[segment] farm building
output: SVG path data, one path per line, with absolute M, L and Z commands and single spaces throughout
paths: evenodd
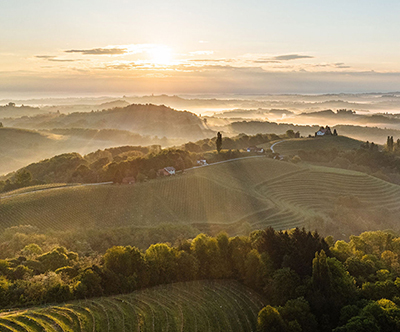
M 135 184 L 135 178 L 133 177 L 126 177 L 122 179 L 122 184 L 128 184 L 130 185 Z
M 251 152 L 262 153 L 264 152 L 264 149 L 263 148 L 259 148 L 255 146 L 251 146 L 247 148 L 247 152 Z
M 176 171 L 174 167 L 166 167 L 164 168 L 159 170 L 158 172 L 158 176 L 166 176 L 175 175 L 176 173 Z
M 324 127 L 326 128 L 322 127 L 315 133 L 315 136 L 327 136 L 332 135 L 332 132 L 329 126 Z

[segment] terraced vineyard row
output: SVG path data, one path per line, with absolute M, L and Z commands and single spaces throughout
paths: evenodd
M 234 281 L 198 281 L 194 282 L 182 283 L 161 286 L 124 295 L 94 299 L 70 303 L 60 306 L 52 306 L 27 310 L 0 315 L 0 331 L 23 331 L 27 332 L 40 331 L 85 331 L 89 332 L 96 331 L 127 331 L 188 331 L 192 332 L 201 331 L 225 331 L 244 332 L 256 330 L 256 321 L 258 312 L 265 304 L 264 299 L 254 292 Z
M 300 175 L 294 174 L 278 181 L 273 181 L 267 184 L 260 189 L 262 193 L 267 196 L 272 196 L 277 200 L 286 202 L 293 206 L 310 209 L 318 209 L 325 208 L 335 203 L 338 197 L 343 196 L 353 196 L 357 198 L 368 207 L 385 207 L 391 209 L 399 209 L 400 187 L 367 175 L 360 173 L 356 175 L 352 174 L 330 173 L 311 170 Z
M 3 199 L 0 205 L 1 228 L 22 224 L 29 224 L 40 228 L 55 229 L 64 229 L 80 227 L 101 227 L 134 225 L 139 226 L 149 226 L 163 223 L 200 222 L 230 222 L 238 217 L 267 206 L 267 202 L 238 190 L 230 189 L 204 178 L 193 175 L 188 175 L 171 179 L 159 180 L 134 186 L 120 186 L 74 187 L 55 190 L 42 191 Z
M 276 152 L 286 156 L 287 155 L 294 155 L 298 154 L 298 150 L 311 151 L 331 149 L 335 148 L 339 150 L 348 150 L 357 149 L 361 146 L 362 142 L 361 141 L 344 136 L 327 136 L 325 137 L 310 138 L 294 139 L 288 139 L 283 141 L 276 145 L 274 149 Z M 270 143 L 259 145 L 265 148 L 270 148 Z
M 130 226 L 145 227 L 157 226 L 163 223 L 178 224 L 193 224 L 200 229 L 227 230 L 232 234 L 240 233 L 242 223 L 249 223 L 254 230 L 271 226 L 278 230 L 304 226 L 306 219 L 311 216 L 325 214 L 334 207 L 340 196 L 354 196 L 360 201 L 365 211 L 375 210 L 384 208 L 393 213 L 400 213 L 398 201 L 400 194 L 400 187 L 359 172 L 325 167 L 301 166 L 264 158 L 253 158 L 233 161 L 190 170 L 183 175 L 156 180 L 132 186 L 126 185 L 76 186 L 38 191 L 17 196 L 2 198 L 0 202 L 0 228 L 27 224 L 48 230 L 52 229 L 59 230 L 83 228 L 97 228 Z
M 258 184 L 292 172 L 296 172 L 302 169 L 297 166 L 289 163 L 279 163 L 274 160 L 266 158 L 254 158 L 248 159 L 237 160 L 213 166 L 209 167 L 201 168 L 191 171 L 192 172 L 199 176 L 205 177 L 218 183 L 242 190 L 247 190 Z
M 57 183 L 52 183 L 50 184 L 46 184 L 33 186 L 21 188 L 7 192 L 0 193 L 0 198 L 3 197 L 15 196 L 17 195 L 29 193 L 31 192 L 44 190 L 56 188 L 63 188 L 65 187 L 77 185 L 77 184 Z
M 0 204 L 0 228 L 23 224 L 28 224 L 44 229 L 62 230 L 79 228 L 131 226 L 152 226 L 164 223 L 231 223 L 253 212 L 270 208 L 272 203 L 252 190 L 253 184 L 298 169 L 294 164 L 281 164 L 266 158 L 255 158 L 235 161 L 192 170 L 181 176 L 156 180 L 133 186 L 116 186 L 112 185 L 94 186 L 78 186 L 37 191 L 18 196 L 4 197 Z

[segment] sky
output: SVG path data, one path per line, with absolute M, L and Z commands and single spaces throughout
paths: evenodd
M 264 94 L 277 93 L 387 92 L 400 90 L 400 19 L 400 0 L 338 0 L 334 1 L 318 0 L 228 0 L 191 0 L 147 1 L 125 0 L 0 0 L 0 96 L 69 95 L 166 93 L 171 94 L 200 93 Z

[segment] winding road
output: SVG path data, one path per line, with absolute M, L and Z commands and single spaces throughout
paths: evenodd
M 275 143 L 271 145 L 270 150 L 271 148 L 272 153 L 275 153 L 274 148 L 274 146 L 280 143 L 286 141 L 284 140 L 280 140 L 282 141 L 275 142 Z

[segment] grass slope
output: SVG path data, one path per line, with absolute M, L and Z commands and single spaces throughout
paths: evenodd
M 278 153 L 285 155 L 296 155 L 299 150 L 311 151 L 318 150 L 334 149 L 343 150 L 350 150 L 360 148 L 362 142 L 345 136 L 327 136 L 325 137 L 308 138 L 296 139 L 291 139 L 285 140 L 275 145 L 274 150 Z
M 171 332 L 178 331 L 233 331 L 238 332 L 255 331 L 258 311 L 265 305 L 265 301 L 253 291 L 234 281 L 197 281 L 160 286 L 153 288 L 134 292 L 130 294 L 79 301 L 57 306 L 51 306 L 7 313 L 0 315 L 0 331 L 23 331 L 27 332 L 40 331 L 85 331 L 89 332 L 96 331 L 167 331 Z
M 127 185 L 73 186 L 27 192 L 20 195 L 2 196 L 0 206 L 0 229 L 13 226 L 30 224 L 44 230 L 62 230 L 88 228 L 107 228 L 131 226 L 138 227 L 152 227 L 164 224 L 192 225 L 201 231 L 216 233 L 222 229 L 233 235 L 243 232 L 249 223 L 253 230 L 271 226 L 278 230 L 309 225 L 309 221 L 320 217 L 334 220 L 331 213 L 346 211 L 351 207 L 351 213 L 357 217 L 356 223 L 360 229 L 353 229 L 354 233 L 369 229 L 396 228 L 391 219 L 400 217 L 400 207 L 397 202 L 400 195 L 400 187 L 363 173 L 319 166 L 299 165 L 273 160 L 263 157 L 255 157 L 227 162 L 189 170 L 183 175 L 150 181 L 132 186 Z M 356 200 L 356 206 L 347 206 L 352 198 Z M 346 140 L 348 147 L 353 140 Z

